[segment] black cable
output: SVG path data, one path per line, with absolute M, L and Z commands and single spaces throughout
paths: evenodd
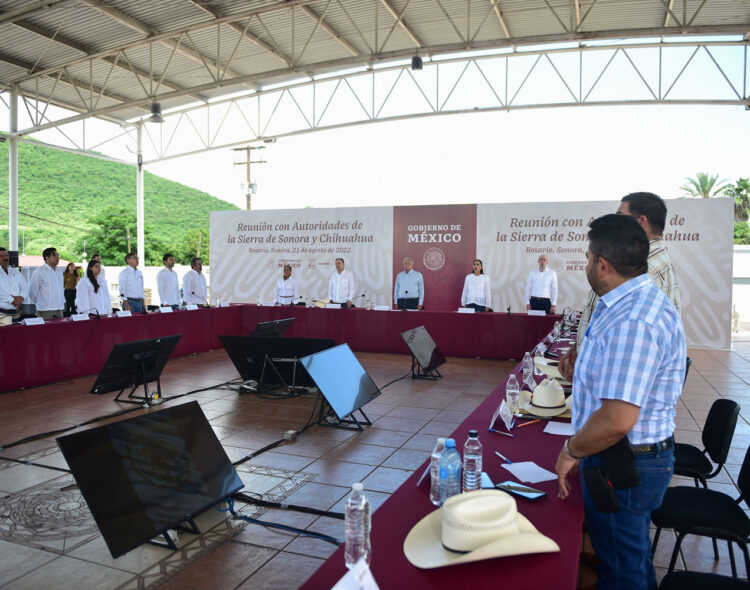
M 242 464 L 258 456 L 263 453 L 273 449 L 286 443 L 288 441 L 285 439 L 279 439 L 252 453 L 232 463 L 233 466 L 237 466 Z
M 339 512 L 335 512 L 297 505 L 264 500 L 262 494 L 250 492 L 253 496 L 259 496 L 256 498 L 248 497 L 247 492 L 238 492 L 232 495 L 232 498 L 246 503 L 270 508 L 290 510 L 318 516 L 323 516 L 343 520 L 345 519 L 345 515 Z

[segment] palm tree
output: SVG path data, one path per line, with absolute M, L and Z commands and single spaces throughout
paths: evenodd
M 746 178 L 739 178 L 735 183 L 728 188 L 726 195 L 734 198 L 735 212 L 735 222 L 747 222 L 750 212 L 750 179 Z
M 724 196 L 731 185 L 725 180 L 719 180 L 719 174 L 711 176 L 703 172 L 698 172 L 695 178 L 685 177 L 686 183 L 680 187 L 687 197 L 696 197 L 707 198 Z

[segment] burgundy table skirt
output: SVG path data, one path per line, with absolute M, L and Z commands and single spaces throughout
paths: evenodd
M 435 508 L 429 501 L 429 475 L 418 489 L 416 483 L 430 460 L 426 453 L 426 460 L 373 515 L 371 535 L 373 555 L 371 569 L 380 588 L 506 588 L 514 590 L 571 589 L 576 588 L 583 519 L 583 504 L 578 477 L 572 478 L 572 493 L 565 501 L 557 498 L 558 480 L 528 485 L 548 492 L 544 498 L 534 501 L 517 498 L 518 510 L 542 533 L 553 539 L 560 546 L 561 552 L 499 558 L 426 570 L 410 565 L 403 552 L 403 542 L 412 527 Z M 505 380 L 490 395 L 452 434 L 461 449 L 470 429 L 478 429 L 483 447 L 483 469 L 495 483 L 516 479 L 502 467 L 503 462 L 493 453 L 497 450 L 514 462 L 532 460 L 545 469 L 552 471 L 565 437 L 543 433 L 545 421 L 514 430 L 515 439 L 487 432 L 489 420 L 505 395 Z M 302 587 L 307 590 L 330 588 L 346 573 L 343 545 L 328 559 Z M 520 363 L 514 371 L 520 380 Z
M 254 305 L 234 305 L 227 308 L 215 308 L 159 314 L 138 315 L 128 318 L 105 318 L 80 322 L 61 320 L 48 322 L 42 326 L 16 325 L 0 328 L 0 392 L 25 388 L 99 373 L 113 345 L 124 342 L 180 334 L 181 338 L 172 356 L 179 356 L 221 348 L 218 335 L 248 335 L 259 321 L 296 317 L 286 336 L 332 338 L 338 343 L 348 343 L 354 351 L 409 354 L 399 333 L 423 324 L 446 356 L 497 358 L 519 358 L 547 333 L 558 316 L 532 317 L 521 314 L 461 314 L 454 312 L 420 312 L 370 311 L 362 309 L 338 310 L 296 307 L 262 307 Z

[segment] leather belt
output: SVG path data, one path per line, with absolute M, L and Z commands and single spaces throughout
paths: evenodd
M 656 443 L 637 445 L 631 445 L 631 448 L 635 454 L 641 454 L 656 453 L 657 451 L 665 451 L 674 448 L 674 439 L 671 435 L 670 437 Z

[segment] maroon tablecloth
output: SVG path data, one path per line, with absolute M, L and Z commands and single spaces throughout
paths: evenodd
M 138 315 L 128 318 L 105 318 L 80 322 L 61 320 L 48 322 L 42 326 L 17 325 L 0 328 L 0 391 L 14 390 L 98 373 L 114 344 L 176 334 L 182 335 L 173 357 L 220 348 L 219 334 L 236 335 L 249 334 L 258 322 L 291 317 L 296 318 L 286 336 L 332 338 L 338 343 L 348 343 L 354 351 L 409 354 L 399 333 L 424 324 L 445 355 L 463 357 L 518 358 L 544 335 L 558 316 L 533 317 L 522 314 L 461 314 L 453 312 L 422 312 L 370 311 L 362 309 L 336 310 L 296 307 L 262 307 L 254 305 L 236 305 L 226 308 L 215 308 L 159 314 Z
M 500 558 L 428 570 L 418 569 L 410 564 L 403 553 L 403 542 L 411 528 L 434 509 L 429 499 L 429 475 L 418 489 L 415 485 L 430 459 L 426 454 L 426 461 L 373 515 L 371 536 L 373 553 L 372 570 L 375 580 L 381 588 L 479 588 L 500 587 L 514 590 L 563 589 L 576 587 L 583 516 L 583 505 L 578 478 L 573 478 L 573 489 L 569 498 L 564 501 L 557 498 L 557 480 L 529 485 L 548 492 L 542 500 L 533 501 L 517 498 L 518 509 L 541 532 L 556 541 L 561 549 L 560 553 L 530 555 Z M 495 483 L 516 479 L 502 467 L 503 462 L 493 453 L 497 450 L 513 461 L 532 460 L 545 469 L 552 471 L 565 437 L 543 433 L 545 421 L 514 430 L 515 439 L 487 432 L 489 420 L 504 397 L 505 385 L 504 380 L 492 393 L 452 434 L 461 448 L 471 429 L 478 429 L 483 447 L 483 468 Z M 346 572 L 343 546 L 328 559 L 302 587 L 309 590 L 332 587 Z M 520 364 L 514 369 L 520 383 Z

